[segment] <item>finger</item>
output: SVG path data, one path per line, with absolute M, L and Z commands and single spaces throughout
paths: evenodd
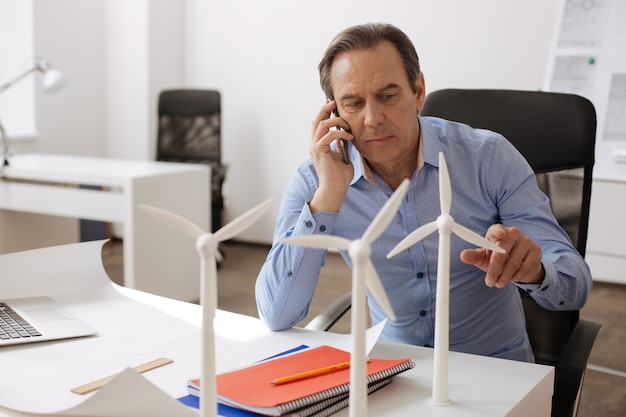
M 493 285 L 499 288 L 503 288 L 511 281 L 523 283 L 531 283 L 540 282 L 543 278 L 543 266 L 541 262 L 542 252 L 539 245 L 515 227 L 505 228 L 504 237 L 500 241 L 503 247 L 508 247 L 507 255 L 498 257 L 499 254 L 493 254 L 490 269 L 486 278 L 487 285 Z
M 507 261 L 512 255 L 511 251 L 513 247 L 513 245 L 508 234 L 507 228 L 500 224 L 493 224 L 488 230 L 485 236 L 486 239 L 496 244 L 506 250 L 505 254 L 494 252 L 490 253 L 489 261 L 486 269 L 485 284 L 489 287 L 497 286 L 504 284 L 500 281 L 503 270 Z
M 311 135 L 313 142 L 320 138 L 323 135 L 319 133 L 320 128 L 320 123 L 330 118 L 332 110 L 336 107 L 335 103 L 332 101 L 327 101 L 321 108 L 317 115 L 315 117 L 312 122 L 312 126 Z
M 332 142 L 341 139 L 348 140 L 352 140 L 353 136 L 350 132 L 350 126 L 341 118 L 331 114 L 336 107 L 334 101 L 326 102 L 314 120 L 313 125 L 313 130 L 312 139 L 313 143 L 323 140 L 322 146 L 327 146 Z M 328 135 L 333 132 L 335 133 Z M 339 130 L 340 128 L 344 130 Z
M 511 281 L 513 277 L 518 271 L 522 265 L 526 254 L 519 250 L 519 246 L 514 246 L 508 250 L 506 256 L 494 256 L 499 254 L 492 254 L 492 260 L 489 271 L 486 277 L 486 282 L 487 286 L 494 286 L 497 288 L 503 288 Z
M 316 116 L 313 122 L 313 130 L 316 130 L 318 125 L 321 121 L 329 119 L 332 115 L 332 111 L 336 109 L 336 101 L 326 101 L 321 108 L 319 112 Z
M 483 248 L 473 248 L 461 251 L 460 258 L 462 262 L 472 265 L 486 272 L 489 264 L 490 254 L 491 251 Z
M 543 279 L 545 275 L 545 271 L 542 262 L 542 251 L 540 246 L 529 238 L 525 236 L 523 243 L 519 248 L 524 248 L 524 256 L 519 267 L 516 271 L 512 272 L 510 280 L 514 282 L 530 284 L 540 283 Z

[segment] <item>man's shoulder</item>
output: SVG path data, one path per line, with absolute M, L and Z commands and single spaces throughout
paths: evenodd
M 439 138 L 447 138 L 453 140 L 477 140 L 481 141 L 490 140 L 499 140 L 503 137 L 499 133 L 485 129 L 475 127 L 462 123 L 454 121 L 431 116 L 426 116 L 421 118 L 422 122 L 422 128 L 425 132 L 429 132 L 433 135 Z

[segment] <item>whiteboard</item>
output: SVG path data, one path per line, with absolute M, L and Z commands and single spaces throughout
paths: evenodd
M 589 99 L 595 106 L 598 118 L 596 152 L 596 161 L 593 178 L 626 181 L 626 26 L 624 22 L 626 15 L 626 0 L 563 0 L 557 36 L 555 38 L 552 57 L 549 64 L 544 87 L 549 91 L 578 94 Z

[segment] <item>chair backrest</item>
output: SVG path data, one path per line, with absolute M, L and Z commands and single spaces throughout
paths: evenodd
M 158 124 L 156 161 L 182 162 L 208 164 L 211 169 L 211 219 L 212 231 L 217 231 L 222 225 L 222 211 L 224 204 L 222 189 L 227 167 L 222 163 L 221 150 L 221 97 L 219 92 L 214 90 L 188 89 L 163 90 L 159 95 L 158 102 Z
M 185 89 L 163 90 L 158 97 L 158 131 L 156 160 L 163 161 L 198 162 L 221 164 L 221 101 L 219 92 L 212 90 Z
M 594 106 L 590 101 L 577 95 L 535 91 L 445 89 L 428 94 L 421 115 L 438 117 L 467 124 L 476 128 L 485 128 L 502 134 L 522 153 L 536 173 L 539 186 L 549 198 L 556 219 L 569 235 L 578 251 L 584 256 L 586 248 L 596 130 L 596 115 Z M 525 292 L 521 291 L 526 318 L 528 334 L 538 363 L 554 365 L 558 360 L 571 331 L 579 319 L 579 311 L 548 311 L 538 306 Z

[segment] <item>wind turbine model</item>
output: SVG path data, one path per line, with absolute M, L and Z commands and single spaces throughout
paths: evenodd
M 353 241 L 337 236 L 320 235 L 284 238 L 281 242 L 287 244 L 293 244 L 321 249 L 332 249 L 347 250 L 353 263 L 352 283 L 351 318 L 352 348 L 350 370 L 349 417 L 365 417 L 367 413 L 367 381 L 365 343 L 366 319 L 366 298 L 365 283 L 369 287 L 373 295 L 391 320 L 395 320 L 395 315 L 376 271 L 370 259 L 371 251 L 371 243 L 378 238 L 394 217 L 409 186 L 409 180 L 404 180 L 370 224 L 361 238 Z
M 450 214 L 451 200 L 451 186 L 447 166 L 442 152 L 439 152 L 439 180 L 441 213 L 435 221 L 422 226 L 403 239 L 386 257 L 391 258 L 403 250 L 418 242 L 438 229 L 439 233 L 438 262 L 438 268 L 436 298 L 435 334 L 434 347 L 434 363 L 432 401 L 433 405 L 441 406 L 450 404 L 448 397 L 448 361 L 449 339 L 449 296 L 450 274 L 450 233 L 453 232 L 463 239 L 478 246 L 502 253 L 506 251 L 469 229 L 456 223 Z
M 140 208 L 180 231 L 189 235 L 196 239 L 196 248 L 200 256 L 201 276 L 202 333 L 202 355 L 200 397 L 200 413 L 202 417 L 217 417 L 217 396 L 216 391 L 214 325 L 215 311 L 217 307 L 217 281 L 216 254 L 219 243 L 230 239 L 246 229 L 260 218 L 272 204 L 274 198 L 270 198 L 237 218 L 221 228 L 213 234 L 205 231 L 187 219 L 171 212 L 150 205 L 140 204 Z

